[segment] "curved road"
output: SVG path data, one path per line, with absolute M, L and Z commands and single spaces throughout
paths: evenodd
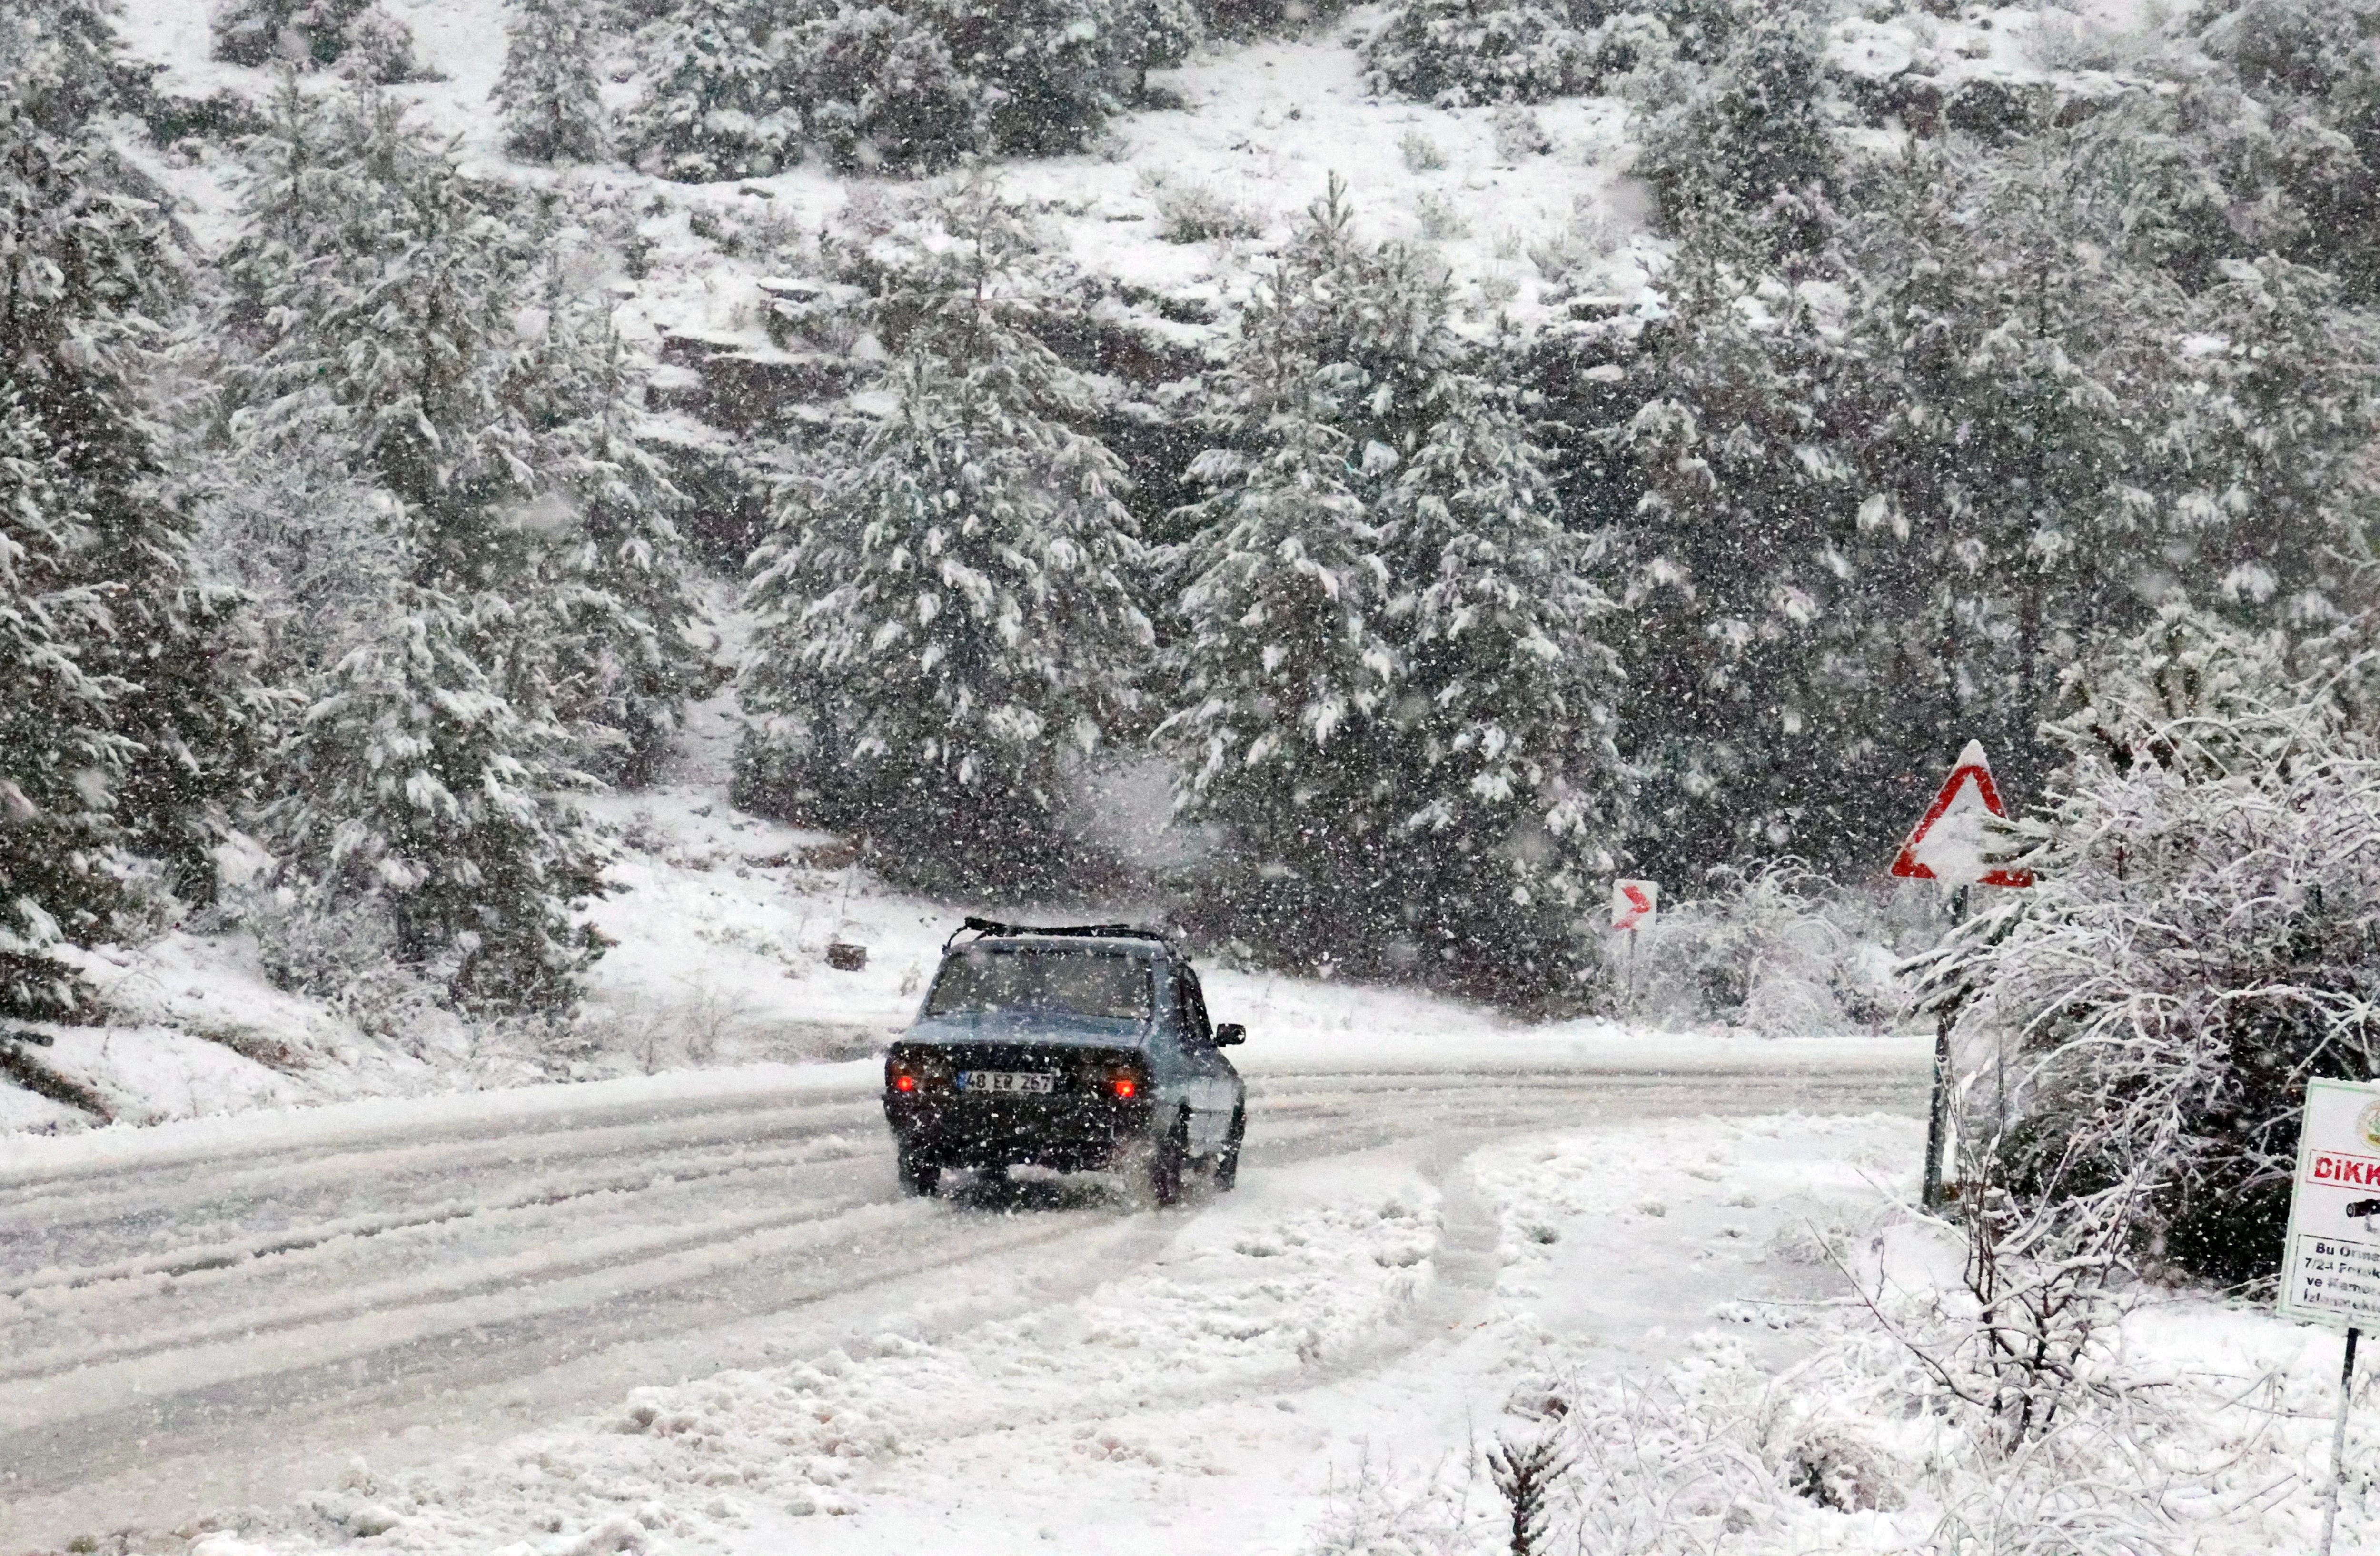
M 1184 1213 L 1135 1210 L 1098 1177 L 967 1185 L 929 1203 L 899 1195 L 868 1065 L 789 1087 L 779 1072 L 715 1096 L 556 1105 L 551 1089 L 479 1103 L 467 1117 L 432 1102 L 381 1108 L 368 1123 L 78 1162 L 71 1151 L 0 1171 L 0 1552 L 131 1527 L 169 1531 L 215 1508 L 280 1501 L 329 1481 L 360 1451 L 380 1466 L 444 1455 L 560 1416 L 615 1402 L 627 1388 L 825 1350 L 901 1308 L 952 1329 L 1077 1295 L 1161 1251 Z M 1921 1044 L 1814 1045 L 1747 1044 L 1743 1059 L 1674 1069 L 1572 1064 L 1518 1074 L 1455 1066 L 1390 1074 L 1293 1069 L 1251 1073 L 1250 1172 L 1420 1137 L 1458 1145 L 1490 1136 L 1617 1117 L 1711 1112 L 1921 1111 L 1927 1057 Z

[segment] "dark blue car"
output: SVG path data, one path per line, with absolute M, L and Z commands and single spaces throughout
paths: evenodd
M 898 1141 L 900 1180 L 915 1194 L 933 1193 L 946 1167 L 992 1171 L 1025 1162 L 1063 1171 L 1120 1171 L 1140 1182 L 1160 1205 L 1178 1199 L 1186 1171 L 1203 1164 L 1220 1190 L 1233 1187 L 1245 1129 L 1245 1087 L 1222 1051 L 1245 1039 L 1239 1024 L 1211 1025 L 1196 972 L 1182 949 L 1160 932 L 1118 925 L 1022 927 L 970 918 L 950 944 L 913 1027 L 887 1054 L 884 1107 Z

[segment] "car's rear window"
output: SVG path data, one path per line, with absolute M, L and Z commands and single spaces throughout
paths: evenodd
M 944 1015 L 1007 1011 L 1048 1012 L 1114 1019 L 1145 1019 L 1152 1009 L 1152 980 L 1147 961 L 1129 955 L 1077 952 L 970 948 L 945 958 L 928 1000 L 928 1015 Z

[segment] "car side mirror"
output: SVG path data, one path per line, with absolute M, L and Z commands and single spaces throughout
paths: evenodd
M 1243 1044 L 1246 1039 L 1246 1030 L 1244 1025 L 1237 1023 L 1222 1023 L 1214 1027 L 1213 1041 L 1217 1047 Z

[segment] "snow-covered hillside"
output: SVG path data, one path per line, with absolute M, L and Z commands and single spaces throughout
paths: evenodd
M 1249 0 L 895 0 L 868 7 L 700 0 L 125 0 L 112 56 L 77 0 L 14 0 L 0 29 L 0 1547 L 142 1556 L 759 1556 L 794 1550 L 1414 1556 L 1576 1551 L 2242 1556 L 2313 1546 L 2328 1489 L 2338 1343 L 2265 1305 L 2302 1076 L 2379 1071 L 2380 743 L 2370 540 L 2380 329 L 2380 8 L 2370 0 L 1390 0 L 1344 11 Z M 1213 1016 L 1244 1025 L 1245 1153 L 1157 1210 L 1113 1174 L 894 1166 L 880 1064 L 965 914 L 1171 919 L 1196 950 Z M 1949 753 L 1988 746 L 2024 893 L 1877 880 Z M 582 139 L 543 161 L 493 91 L 543 60 Z M 1937 1022 L 1950 1058 L 1945 1192 L 1922 1189 Z M 2338 1550 L 2380 1550 L 2380 1481 L 2348 1475 Z M 1606 893 L 1653 877 L 1661 915 L 1624 942 L 1602 931 Z M 2380 1435 L 2351 1390 L 2350 1469 Z

